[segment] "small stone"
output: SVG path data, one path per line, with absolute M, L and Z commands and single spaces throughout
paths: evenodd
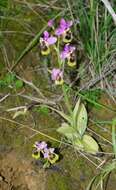
M 3 177 L 1 175 L 0 178 L 0 182 L 3 181 Z

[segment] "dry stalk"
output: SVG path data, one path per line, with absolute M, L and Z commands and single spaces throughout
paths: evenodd
M 104 4 L 106 8 L 112 17 L 114 21 L 114 22 L 116 26 L 116 14 L 112 7 L 110 2 L 107 0 L 101 0 Z

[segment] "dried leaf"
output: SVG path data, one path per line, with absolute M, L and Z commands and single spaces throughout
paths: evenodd
M 13 114 L 13 119 L 14 119 L 19 116 L 21 115 L 25 115 L 27 111 L 27 108 L 22 111 L 16 111 L 14 115 Z

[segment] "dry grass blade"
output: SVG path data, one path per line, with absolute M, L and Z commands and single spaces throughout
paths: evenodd
M 80 91 L 84 89 L 89 89 L 94 86 L 103 79 L 107 77 L 113 72 L 116 70 L 116 65 L 114 64 L 116 63 L 112 64 L 110 68 L 109 67 L 105 69 L 107 70 L 104 69 L 102 73 L 99 75 L 95 77 L 97 78 L 95 78 L 90 81 L 86 83 L 81 87 Z
M 22 78 L 17 75 L 16 76 L 17 78 L 22 81 L 26 84 L 32 88 L 38 93 L 40 97 L 45 98 L 45 97 L 38 87 L 36 87 L 32 82 L 25 80 L 27 79 Z
M 46 99 L 42 99 L 31 96 L 18 94 L 20 95 L 19 96 L 27 99 L 37 103 L 48 105 L 56 105 L 56 103 L 52 101 Z
M 0 103 L 4 101 L 6 98 L 10 96 L 10 93 L 7 94 L 0 99 Z
M 116 14 L 113 9 L 110 2 L 107 0 L 101 0 L 104 4 L 108 11 L 111 15 L 114 21 L 114 22 L 116 26 Z

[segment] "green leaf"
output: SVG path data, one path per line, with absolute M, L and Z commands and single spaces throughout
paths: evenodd
M 77 118 L 77 122 L 76 127 L 78 131 L 81 136 L 83 135 L 86 129 L 87 125 L 87 112 L 85 107 L 84 104 L 81 104 L 79 110 Z
M 74 140 L 73 143 L 74 146 L 81 150 L 83 150 L 84 146 L 82 140 L 81 140 L 78 138 Z
M 86 90 L 81 93 L 83 94 L 85 98 L 90 99 L 90 100 L 95 102 L 98 101 L 102 93 L 103 93 L 101 89 L 95 89 L 91 90 Z M 100 106 L 95 104 L 93 104 L 90 102 L 88 102 L 88 106 L 92 107 L 93 106 L 98 109 L 100 109 Z
M 49 164 L 48 160 L 44 163 L 43 168 L 46 169 L 44 168 L 49 168 L 50 166 L 50 162 Z
M 7 86 L 6 82 L 4 80 L 0 80 L 0 88 L 3 88 Z
M 8 0 L 3 0 L 1 1 L 0 2 L 0 7 L 3 8 L 7 8 L 8 4 Z
M 4 44 L 4 37 L 0 31 L 0 49 Z M 3 67 L 3 64 L 0 64 L 0 67 Z
M 8 85 L 9 85 L 15 81 L 15 79 L 16 79 L 14 74 L 9 74 L 9 73 L 5 76 L 4 80 L 7 84 Z
M 57 129 L 57 133 L 58 132 L 62 134 L 66 137 L 68 138 L 66 139 L 73 140 L 77 135 L 77 133 L 74 128 L 73 128 L 66 123 L 63 123 L 62 126 Z
M 95 154 L 98 152 L 99 147 L 97 143 L 92 137 L 88 135 L 84 135 L 82 141 L 84 146 L 84 150 L 90 153 Z
M 15 85 L 16 89 L 19 89 L 23 87 L 23 81 L 20 80 L 16 80 Z
M 49 113 L 49 108 L 46 106 L 42 106 L 44 105 L 41 106 L 36 108 L 33 110 L 39 113 L 47 116 Z

